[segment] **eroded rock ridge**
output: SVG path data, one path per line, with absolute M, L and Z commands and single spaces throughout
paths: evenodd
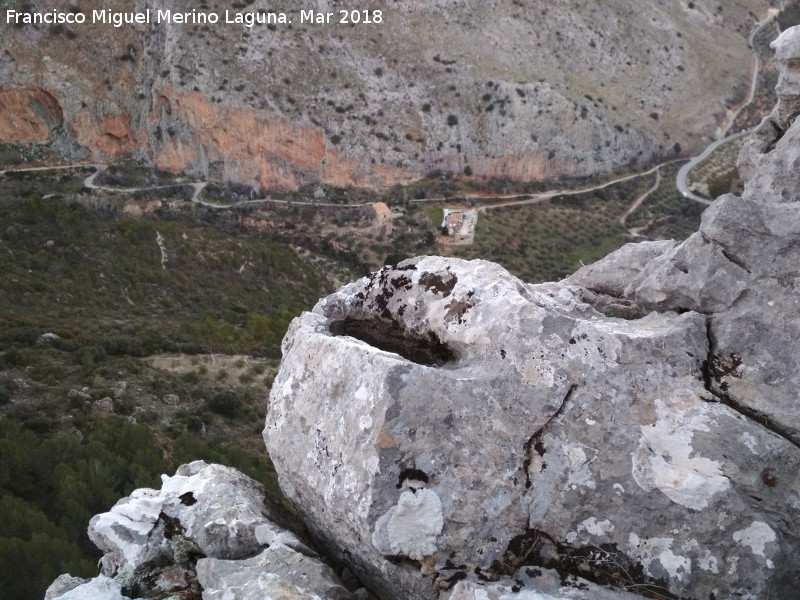
M 180 467 L 173 477 L 162 476 L 162 489 L 139 489 L 120 501 L 108 512 L 95 516 L 89 524 L 89 537 L 103 553 L 100 576 L 87 581 L 62 575 L 48 589 L 46 600 L 124 600 L 134 598 L 159 598 L 247 600 L 270 598 L 346 600 L 353 597 L 340 583 L 332 569 L 319 560 L 318 556 L 293 534 L 276 524 L 264 502 L 264 487 L 232 468 L 197 461 Z

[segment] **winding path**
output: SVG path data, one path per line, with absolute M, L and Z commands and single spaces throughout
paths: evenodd
M 619 224 L 625 225 L 629 217 L 644 201 L 650 194 L 657 190 L 660 184 L 662 176 L 661 175 L 661 164 L 656 169 L 656 180 L 653 186 L 640 195 L 623 214 L 619 219 Z
M 711 200 L 700 196 L 694 193 L 689 189 L 687 181 L 690 172 L 720 146 L 728 142 L 748 134 L 755 130 L 757 126 L 739 132 L 732 135 L 727 135 L 731 127 L 741 112 L 754 101 L 761 65 L 761 60 L 755 45 L 755 38 L 761 29 L 773 21 L 777 13 L 771 11 L 765 20 L 757 25 L 750 34 L 748 41 L 748 45 L 754 58 L 751 74 L 750 88 L 747 100 L 740 105 L 727 119 L 727 124 L 719 131 L 717 140 L 713 142 L 699 155 L 693 158 L 677 172 L 676 185 L 679 191 L 684 197 L 705 205 L 710 205 Z

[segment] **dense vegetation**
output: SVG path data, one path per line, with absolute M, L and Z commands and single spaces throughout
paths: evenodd
M 261 236 L 220 230 L 211 224 L 185 219 L 136 219 L 129 217 L 104 217 L 79 205 L 36 197 L 0 201 L 0 222 L 7 224 L 0 240 L 0 253 L 8 258 L 0 263 L 0 279 L 6 308 L 0 316 L 0 343 L 14 345 L 23 361 L 26 349 L 48 330 L 60 336 L 63 349 L 89 361 L 109 355 L 145 356 L 157 351 L 218 351 L 232 353 L 241 351 L 264 356 L 278 357 L 280 340 L 291 317 L 314 302 L 325 290 L 325 281 L 287 247 Z
M 213 214 L 192 210 L 134 218 L 91 195 L 76 198 L 84 171 L 12 174 L 0 186 L 0 375 L 0 579 L 4 599 L 41 597 L 47 585 L 60 573 L 94 576 L 98 553 L 85 534 L 89 519 L 140 486 L 160 486 L 159 474 L 173 472 L 179 464 L 201 458 L 234 466 L 263 482 L 276 498 L 279 494 L 273 471 L 260 441 L 264 407 L 280 350 L 279 345 L 290 320 L 330 290 L 328 281 L 284 243 L 269 236 L 217 222 Z M 180 369 L 154 368 L 151 356 L 166 355 L 180 358 Z M 213 366 L 202 353 L 245 354 L 247 358 L 218 359 Z
M 625 243 L 626 227 L 619 222 L 620 217 L 637 196 L 653 185 L 654 175 L 628 181 L 584 194 L 555 196 L 549 202 L 486 210 L 480 214 L 474 242 L 471 246 L 452 247 L 451 253 L 466 258 L 482 258 L 497 262 L 525 281 L 534 282 L 558 280 L 573 272 L 583 264 L 591 263 Z
M 682 240 L 697 231 L 705 205 L 684 198 L 678 191 L 675 185 L 675 178 L 679 165 L 669 165 L 662 168 L 662 180 L 659 188 L 646 198 L 639 208 L 629 216 L 627 223 L 630 227 L 640 229 L 640 233 L 647 238 L 654 239 L 669 239 Z

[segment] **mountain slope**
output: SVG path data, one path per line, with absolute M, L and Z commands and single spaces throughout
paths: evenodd
M 272 188 L 294 188 L 317 180 L 337 185 L 378 186 L 411 180 L 434 170 L 522 180 L 598 174 L 620 165 L 699 146 L 746 90 L 750 57 L 746 39 L 755 21 L 765 17 L 773 1 L 739 0 L 721 6 L 705 0 L 675 3 L 651 0 L 633 9 L 629 2 L 508 0 L 371 3 L 369 10 L 380 11 L 381 24 L 300 23 L 302 10 L 330 11 L 337 22 L 340 8 L 364 9 L 359 2 L 286 2 L 281 7 L 291 24 L 224 24 L 226 9 L 231 17 L 242 10 L 208 0 L 192 13 L 219 14 L 219 23 L 198 25 L 166 23 L 119 27 L 89 23 L 94 5 L 80 3 L 76 10 L 88 15 L 85 25 L 3 25 L 0 100 L 0 141 L 49 143 L 62 156 L 104 159 L 130 154 L 163 170 Z M 113 3 L 113 11 L 144 11 L 145 2 L 125 0 Z M 61 7 L 59 2 L 25 2 L 33 12 Z M 264 16 L 274 8 L 259 0 L 244 9 Z M 173 10 L 193 10 L 189 2 L 174 2 Z M 98 59 L 98 46 L 114 60 Z

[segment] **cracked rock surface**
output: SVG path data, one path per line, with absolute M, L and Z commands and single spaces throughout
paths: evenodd
M 722 196 L 705 212 L 700 230 L 683 243 L 660 242 L 627 246 L 558 284 L 526 285 L 492 263 L 432 257 L 412 259 L 344 287 L 293 322 L 283 344 L 284 360 L 271 392 L 264 436 L 283 489 L 330 551 L 353 567 L 365 583 L 382 598 L 502 598 L 508 591 L 500 581 L 509 576 L 511 591 L 532 598 L 558 597 L 519 575 L 525 567 L 543 567 L 635 592 L 669 598 L 735 598 L 792 597 L 800 585 L 796 559 L 800 551 L 800 410 L 798 404 L 800 345 L 800 132 L 796 65 L 800 55 L 800 28 L 794 27 L 773 43 L 782 69 L 779 107 L 741 154 L 747 181 L 744 197 Z M 421 510 L 424 501 L 403 496 L 434 493 L 441 507 L 440 534 L 437 510 Z M 409 508 L 415 528 L 387 526 L 401 506 Z
M 700 230 L 683 243 L 667 248 L 658 256 L 647 255 L 639 245 L 629 245 L 568 278 L 569 282 L 606 295 L 611 292 L 616 302 L 624 301 L 646 310 L 694 310 L 708 315 L 710 351 L 707 377 L 710 390 L 721 399 L 759 421 L 795 444 L 800 446 L 800 413 L 797 400 L 800 378 L 797 367 L 800 354 L 800 125 L 795 120 L 800 111 L 800 26 L 788 29 L 772 43 L 780 71 L 778 87 L 779 103 L 758 129 L 754 139 L 746 143 L 739 157 L 739 168 L 746 184 L 742 198 L 729 194 L 718 198 L 703 214 Z M 619 280 L 618 274 L 621 268 L 632 274 L 628 283 Z
M 264 501 L 265 492 L 260 484 L 230 467 L 196 461 L 180 467 L 172 478 L 163 474 L 161 490 L 139 489 L 120 501 L 109 512 L 94 516 L 89 527 L 90 538 L 104 554 L 101 560 L 102 574 L 88 582 L 62 574 L 48 589 L 46 600 L 118 600 L 141 598 L 180 598 L 184 600 L 244 600 L 269 598 L 346 600 L 352 597 L 337 580 L 332 570 L 291 533 L 272 522 Z

